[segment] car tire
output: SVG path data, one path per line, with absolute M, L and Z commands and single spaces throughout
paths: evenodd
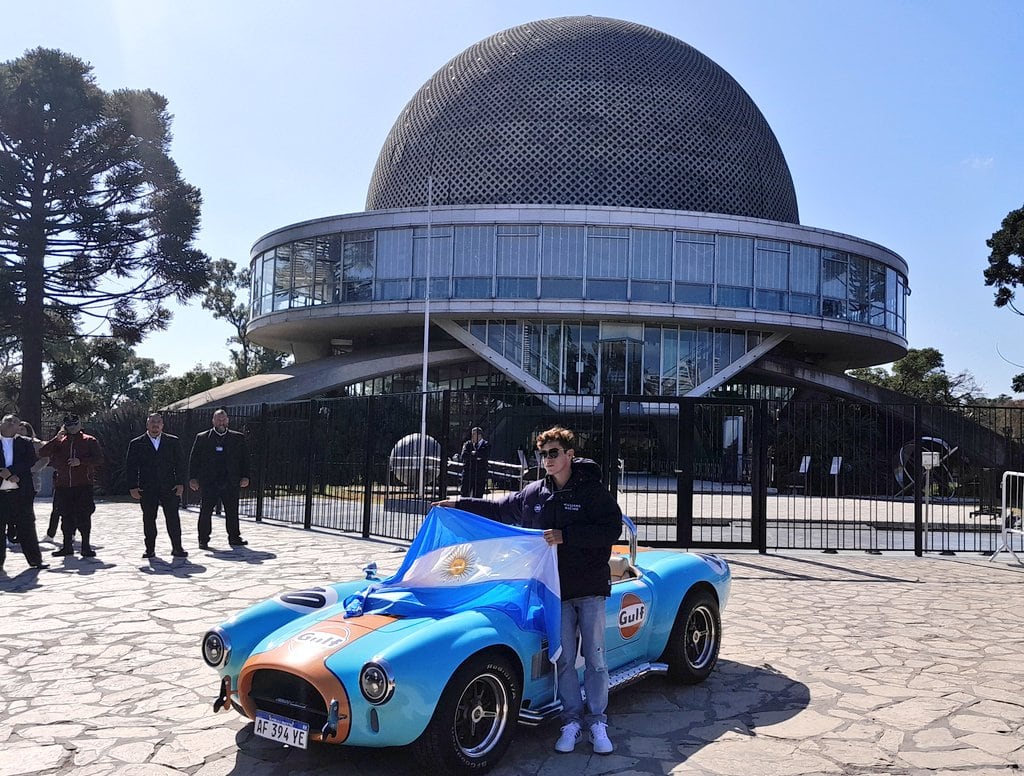
M 462 773 L 468 772 L 483 773 L 497 764 L 511 743 L 517 723 L 522 691 L 518 675 L 506 658 L 493 654 L 481 654 L 468 659 L 450 679 L 424 732 L 412 747 L 415 756 L 429 772 L 444 768 L 441 772 Z
M 716 664 L 721 644 L 721 623 L 719 606 L 715 597 L 705 589 L 689 592 L 681 605 L 661 660 L 668 664 L 668 675 L 671 680 L 685 684 L 696 684 L 706 680 Z

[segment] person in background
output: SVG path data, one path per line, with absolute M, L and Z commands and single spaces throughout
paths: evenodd
M 240 534 L 239 514 L 239 500 L 240 490 L 249 486 L 249 454 L 247 441 L 244 434 L 229 429 L 229 415 L 224 407 L 216 409 L 212 417 L 212 428 L 197 434 L 191 450 L 189 464 L 189 486 L 192 491 L 202 490 L 198 525 L 198 540 L 200 549 L 208 550 L 212 531 L 212 515 L 218 504 L 223 504 L 228 541 L 231 546 L 243 546 L 247 544 Z
M 43 445 L 39 451 L 39 455 L 48 457 L 50 466 L 54 469 L 54 499 L 55 509 L 62 517 L 63 544 L 51 554 L 57 557 L 74 555 L 73 537 L 76 530 L 81 534 L 81 557 L 96 557 L 91 544 L 92 515 L 95 511 L 94 489 L 94 472 L 103 463 L 103 451 L 97 439 L 83 431 L 80 418 L 72 413 L 64 416 L 62 425 L 53 439 Z
M 463 469 L 460 490 L 461 495 L 479 498 L 484 495 L 488 473 L 490 443 L 483 436 L 483 429 L 475 426 L 471 431 L 471 438 L 464 443 L 461 454 Z
M 20 435 L 20 417 L 9 413 L 0 420 L 0 526 L 16 524 L 21 551 L 30 567 L 36 569 L 47 568 L 42 560 L 35 529 L 33 506 L 35 492 L 32 479 L 32 467 L 37 459 L 35 449 L 30 440 Z M 6 545 L 0 540 L 0 570 L 6 559 Z
M 561 595 L 561 636 L 562 650 L 556 662 L 558 697 L 562 704 L 563 725 L 554 750 L 563 753 L 571 753 L 582 737 L 582 726 L 586 724 L 594 753 L 610 754 L 614 747 L 608 736 L 606 712 L 609 684 L 605 647 L 605 600 L 611 593 L 609 563 L 612 547 L 622 532 L 622 513 L 616 501 L 602 484 L 600 467 L 592 460 L 575 457 L 575 436 L 571 430 L 556 426 L 538 435 L 535 445 L 544 465 L 545 477 L 530 484 L 521 491 L 493 501 L 477 498 L 462 498 L 435 502 L 439 506 L 450 506 L 499 521 L 542 530 L 546 542 L 557 547 Z M 584 704 L 574 648 L 578 636 L 585 665 L 583 682 L 587 697 Z
M 163 432 L 164 424 L 162 413 L 152 411 L 147 419 L 145 433 L 131 440 L 126 451 L 126 478 L 130 495 L 141 502 L 143 519 L 145 550 L 142 557 L 148 559 L 154 558 L 157 533 L 156 520 L 158 509 L 162 508 L 167 533 L 172 545 L 172 556 L 182 558 L 189 556 L 182 544 L 179 508 L 186 475 L 186 463 L 178 437 Z

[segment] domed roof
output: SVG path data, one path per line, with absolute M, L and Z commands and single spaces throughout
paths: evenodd
M 790 171 L 774 134 L 754 102 L 725 70 L 684 42 L 653 29 L 621 20 L 584 16 L 537 21 L 500 32 L 472 46 L 446 64 L 414 95 L 387 136 L 369 185 L 367 210 L 427 206 L 428 178 L 434 176 L 434 205 L 532 204 L 631 207 L 719 213 L 798 223 L 798 208 Z

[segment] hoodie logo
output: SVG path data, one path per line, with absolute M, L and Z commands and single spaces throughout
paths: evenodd
M 542 510 L 542 505 L 538 504 L 537 503 L 534 507 L 535 514 L 536 513 L 540 513 Z

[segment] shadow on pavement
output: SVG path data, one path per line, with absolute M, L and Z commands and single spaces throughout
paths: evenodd
M 615 753 L 605 758 L 593 754 L 585 739 L 573 754 L 557 754 L 552 750 L 560 724 L 556 719 L 535 728 L 520 726 L 509 750 L 496 770 L 501 773 L 577 774 L 582 772 L 607 773 L 631 771 L 643 760 L 656 759 L 660 764 L 685 762 L 709 744 L 730 733 L 754 737 L 760 728 L 778 724 L 793 718 L 810 705 L 810 688 L 767 665 L 753 666 L 722 659 L 707 681 L 696 686 L 676 685 L 663 677 L 649 679 L 612 694 L 609 705 L 609 732 L 615 744 Z M 309 750 L 293 749 L 255 736 L 251 722 L 236 733 L 237 752 L 234 766 L 226 773 L 238 776 L 257 772 L 267 776 L 329 772 L 338 776 L 354 776 L 372 773 L 376 776 L 394 776 L 425 772 L 408 748 L 373 749 L 311 743 Z

